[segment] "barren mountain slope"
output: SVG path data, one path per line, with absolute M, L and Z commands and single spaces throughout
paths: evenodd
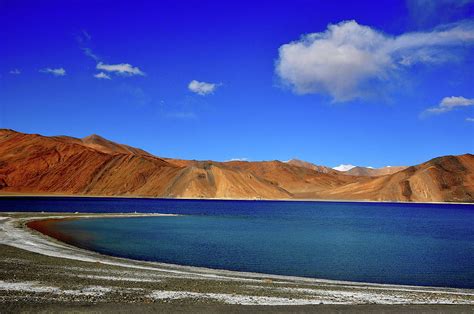
M 285 162 L 289 164 L 295 166 L 306 168 L 317 171 L 316 172 L 337 174 L 339 172 L 329 167 L 316 165 L 312 163 L 297 159 L 292 159 L 288 161 L 287 162 Z
M 280 198 L 291 198 L 290 193 L 264 180 L 255 178 L 252 174 L 209 165 L 202 162 L 172 163 L 151 155 L 141 150 L 114 143 L 99 137 L 90 137 L 85 140 L 62 136 L 58 137 L 48 137 L 32 134 L 24 134 L 9 130 L 0 130 L 0 191 L 7 192 L 72 194 L 85 195 L 119 195 L 179 197 Z
M 320 197 L 331 199 L 348 199 L 394 201 L 438 202 L 445 201 L 474 202 L 474 155 L 470 154 L 456 156 L 446 156 L 436 158 L 416 166 L 409 167 L 399 172 L 389 175 L 374 178 L 365 182 L 356 182 L 334 189 L 325 191 Z
M 206 198 L 269 199 L 306 198 L 329 199 L 403 201 L 474 201 L 474 156 L 470 154 L 437 158 L 392 174 L 376 177 L 346 175 L 337 171 L 321 172 L 310 167 L 277 161 L 251 162 L 236 161 L 230 162 L 198 161 L 159 158 L 139 149 L 115 143 L 97 136 L 80 139 L 64 136 L 49 137 L 33 134 L 25 134 L 9 130 L 0 130 L 0 194 L 15 193 L 63 194 L 80 195 L 107 195 Z
M 358 178 L 335 174 L 322 173 L 309 169 L 291 165 L 278 161 L 248 162 L 235 161 L 224 163 L 228 166 L 240 171 L 247 171 L 258 177 L 268 181 L 275 185 L 280 187 L 291 193 L 296 197 L 303 194 L 310 193 L 316 193 L 320 191 L 344 185 L 349 182 L 354 182 Z
M 341 172 L 344 174 L 358 176 L 379 176 L 391 174 L 398 172 L 407 168 L 406 166 L 382 167 L 384 168 L 371 168 L 357 166 L 347 171 Z
M 133 195 L 137 194 L 158 195 L 163 195 L 168 181 L 178 173 L 181 169 L 159 158 L 148 155 L 136 155 L 132 153 L 107 153 L 82 143 L 80 140 L 67 137 L 48 137 L 32 134 L 24 134 L 3 129 L 0 133 L 0 183 L 4 191 L 12 191 L 19 192 L 83 194 L 118 195 Z
M 126 145 L 122 144 L 118 144 L 93 133 L 92 135 L 85 137 L 79 140 L 87 146 L 93 148 L 106 153 L 113 153 L 132 154 L 146 156 L 154 156 L 143 150 Z

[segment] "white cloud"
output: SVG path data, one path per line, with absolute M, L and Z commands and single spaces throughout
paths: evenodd
M 469 122 L 474 122 L 474 118 L 466 118 L 466 121 Z
M 447 48 L 474 43 L 474 21 L 465 21 L 436 28 L 430 32 L 419 32 L 407 33 L 397 36 L 390 36 L 370 27 L 359 24 L 355 21 L 344 21 L 337 24 L 330 24 L 326 31 L 304 35 L 299 40 L 283 45 L 279 48 L 279 57 L 274 68 L 278 76 L 298 94 L 321 93 L 326 93 L 332 96 L 335 101 L 346 101 L 356 98 L 365 97 L 370 90 L 374 88 L 373 82 L 385 82 L 395 77 L 397 73 L 415 64 L 429 64 L 447 62 L 451 57 Z
M 347 171 L 353 168 L 355 168 L 355 166 L 354 165 L 346 164 L 342 164 L 336 167 L 331 168 L 338 171 Z
M 469 99 L 461 96 L 452 96 L 450 97 L 444 97 L 441 101 L 438 106 L 430 108 L 425 111 L 425 113 L 429 113 L 438 114 L 448 112 L 456 108 L 457 107 L 465 107 L 474 105 L 474 98 Z
M 129 75 L 127 76 L 140 75 L 144 77 L 145 73 L 141 71 L 138 67 L 134 67 L 130 64 L 125 63 L 117 64 L 104 64 L 103 62 L 99 62 L 96 67 L 99 70 L 101 70 L 121 75 Z
M 188 89 L 193 92 L 203 96 L 208 94 L 212 94 L 216 89 L 218 85 L 214 83 L 200 82 L 196 80 L 192 80 L 188 85 Z
M 94 75 L 94 77 L 98 79 L 106 79 L 110 80 L 112 78 L 109 75 L 103 72 L 100 72 Z
M 57 69 L 51 68 L 45 68 L 38 71 L 45 73 L 50 73 L 54 75 L 55 76 L 65 76 L 66 74 L 66 72 L 64 68 L 55 68 Z
M 21 74 L 21 71 L 20 70 L 15 68 L 15 69 L 9 71 L 10 74 L 17 75 Z

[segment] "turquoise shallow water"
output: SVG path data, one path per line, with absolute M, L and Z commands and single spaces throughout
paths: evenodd
M 72 211 L 114 212 L 118 211 L 171 212 L 187 215 L 171 217 L 115 218 L 85 219 L 62 221 L 53 225 L 57 231 L 71 236 L 74 245 L 111 255 L 137 259 L 232 270 L 342 280 L 384 283 L 474 288 L 474 206 L 468 205 L 296 202 L 140 200 L 41 199 L 37 202 L 33 199 L 25 199 L 23 204 L 17 202 L 15 206 L 19 210 L 28 205 L 36 210 L 58 210 L 67 208 Z M 0 210 L 13 207 L 2 201 Z

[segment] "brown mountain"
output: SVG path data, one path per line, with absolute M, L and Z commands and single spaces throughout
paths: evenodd
M 108 140 L 98 135 L 94 134 L 89 136 L 85 137 L 80 140 L 85 146 L 101 151 L 105 153 L 112 153 L 132 154 L 144 156 L 153 156 L 150 154 L 142 150 L 122 144 L 118 144 L 114 142 Z
M 367 181 L 363 182 L 356 182 L 340 187 L 326 191 L 323 196 L 324 198 L 360 200 L 367 199 L 385 201 L 394 201 L 441 202 L 445 201 L 462 202 L 474 202 L 474 155 L 470 154 L 457 156 L 447 156 L 436 158 L 416 166 L 409 167 L 394 174 L 371 178 Z
M 330 173 L 335 174 L 338 172 L 337 171 L 329 167 L 316 165 L 312 163 L 305 161 L 297 159 L 292 159 L 286 162 L 288 163 L 288 164 L 296 166 L 310 169 L 323 173 Z
M 379 168 L 371 168 L 357 166 L 347 171 L 341 172 L 344 174 L 358 176 L 370 176 L 372 177 L 385 175 L 392 174 L 398 172 L 407 168 L 406 166 L 394 166 L 390 167 L 390 166 Z
M 279 199 L 306 198 L 360 200 L 428 201 L 474 201 L 474 156 L 470 154 L 437 158 L 392 174 L 376 177 L 347 175 L 333 170 L 325 172 L 325 167 L 293 162 L 284 163 L 279 161 L 250 162 L 240 161 L 224 162 L 163 159 L 139 149 L 110 141 L 96 135 L 80 139 L 64 136 L 48 137 L 35 134 L 25 134 L 9 130 L 0 130 L 0 194 L 20 193 L 37 194 L 100 195 L 205 198 Z

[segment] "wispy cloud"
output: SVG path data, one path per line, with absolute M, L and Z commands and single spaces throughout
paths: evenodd
M 97 55 L 93 53 L 92 49 L 87 47 L 83 47 L 80 49 L 82 49 L 85 55 L 91 58 L 96 61 L 100 60 L 100 59 Z
M 45 68 L 38 71 L 44 73 L 49 73 L 54 75 L 55 76 L 65 76 L 66 74 L 66 72 L 64 68 Z
M 167 118 L 178 119 L 189 120 L 193 120 L 197 119 L 197 115 L 195 113 L 191 112 L 169 112 L 171 113 L 167 113 L 166 116 Z
M 283 45 L 279 48 L 279 56 L 275 66 L 275 71 L 285 85 L 290 86 L 295 93 L 300 94 L 321 93 L 328 94 L 336 101 L 348 101 L 353 99 L 366 97 L 374 87 L 374 83 L 385 83 L 395 78 L 400 71 L 405 70 L 416 64 L 437 64 L 449 61 L 452 57 L 449 48 L 457 46 L 467 47 L 474 43 L 474 21 L 465 21 L 440 27 L 428 32 L 417 32 L 407 33 L 397 36 L 390 36 L 368 26 L 361 25 L 354 21 L 344 21 L 337 24 L 329 25 L 326 31 L 304 35 L 299 40 Z
M 87 31 L 83 30 L 82 30 L 80 34 L 76 37 L 79 47 L 83 52 L 85 55 L 91 58 L 96 61 L 100 60 L 99 56 L 96 55 L 90 47 L 92 37 L 91 36 Z
M 18 75 L 22 73 L 21 72 L 20 70 L 15 68 L 15 69 L 10 70 L 9 73 L 14 75 Z
M 84 37 L 85 38 L 90 41 L 92 38 L 90 34 L 85 30 L 82 30 L 82 34 Z
M 100 72 L 94 75 L 94 77 L 98 79 L 105 79 L 109 80 L 112 78 L 109 75 L 103 72 Z
M 406 0 L 406 3 L 410 18 L 415 25 L 420 26 L 432 25 L 434 23 L 443 23 L 463 16 L 463 14 L 468 13 L 469 8 L 474 2 L 473 0 Z
M 104 72 L 112 73 L 117 75 L 128 76 L 133 76 L 137 75 L 141 76 L 145 76 L 145 73 L 137 67 L 132 66 L 132 65 L 127 63 L 111 64 L 107 64 L 101 61 L 101 58 L 96 54 L 95 54 L 90 46 L 91 44 L 92 37 L 86 30 L 82 30 L 80 34 L 76 38 L 80 48 L 84 54 L 97 62 L 96 68 L 102 72 L 92 75 L 98 79 L 111 79 L 111 76 Z
M 215 91 L 219 84 L 213 83 L 201 82 L 196 80 L 192 80 L 188 85 L 188 89 L 193 92 L 203 96 L 206 95 L 211 94 Z
M 456 108 L 461 107 L 466 107 L 474 105 L 474 98 L 469 99 L 461 96 L 453 96 L 449 97 L 444 97 L 439 104 L 435 107 L 430 108 L 425 111 L 425 114 L 439 114 L 448 112 Z
M 469 122 L 474 122 L 474 118 L 466 118 L 466 121 Z
M 131 76 L 138 75 L 143 76 L 146 74 L 137 67 L 134 67 L 130 64 L 126 63 L 114 64 L 104 64 L 103 62 L 99 62 L 96 67 L 99 70 L 101 70 L 119 75 Z
M 127 84 L 123 84 L 119 86 L 119 88 L 120 92 L 124 94 L 127 98 L 131 99 L 128 101 L 137 104 L 135 105 L 141 106 L 145 106 L 151 103 L 152 102 L 152 98 L 140 87 Z

